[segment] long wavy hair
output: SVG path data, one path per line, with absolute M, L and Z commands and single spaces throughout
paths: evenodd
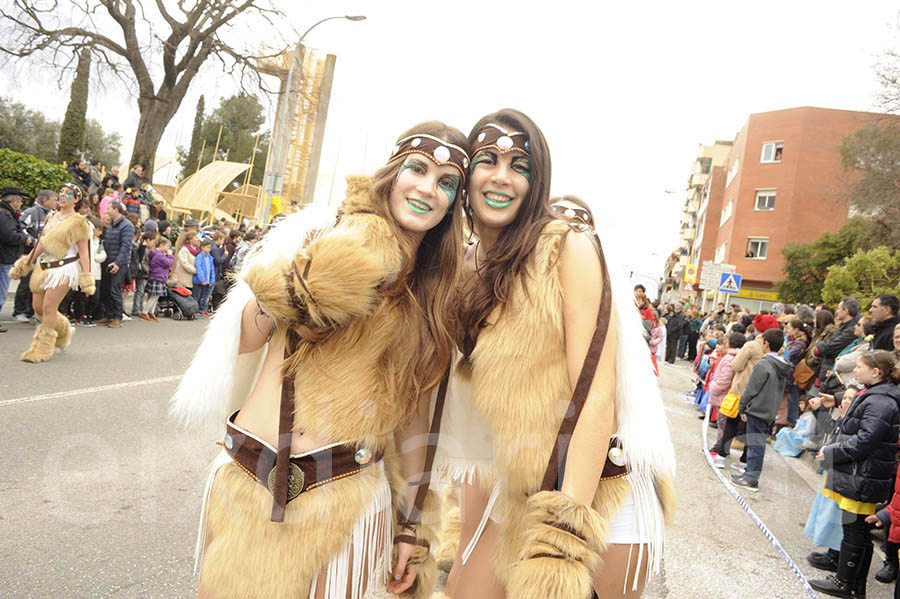
M 470 149 L 476 147 L 476 137 L 486 123 L 495 123 L 510 129 L 526 133 L 529 141 L 529 151 L 532 176 L 527 196 L 519 209 L 515 218 L 499 235 L 496 241 L 486 253 L 484 263 L 479 265 L 476 276 L 467 279 L 463 284 L 460 299 L 458 341 L 464 357 L 471 356 L 481 330 L 487 326 L 487 319 L 495 307 L 504 305 L 509 300 L 514 280 L 527 273 L 527 261 L 534 250 L 544 228 L 554 217 L 550 212 L 549 195 L 551 172 L 551 157 L 545 138 L 538 126 L 526 115 L 514 109 L 503 109 L 479 119 L 470 133 L 468 141 Z M 471 230 L 476 231 L 473 212 L 470 206 L 466 212 Z
M 399 226 L 390 212 L 389 198 L 403 163 L 403 159 L 394 159 L 373 175 L 372 196 L 379 201 L 373 203 L 378 214 L 391 225 L 408 258 L 407 263 L 394 285 L 384 292 L 393 301 L 409 301 L 413 310 L 420 314 L 418 330 L 418 350 L 412 353 L 411 362 L 400 365 L 399 394 L 414 405 L 420 395 L 438 384 L 449 365 L 454 344 L 456 308 L 454 302 L 454 292 L 461 273 L 463 229 L 462 207 L 464 203 L 465 185 L 460 185 L 455 201 L 438 225 L 427 231 L 417 248 L 415 238 Z M 439 121 L 427 121 L 413 127 L 399 136 L 398 140 L 416 134 L 429 134 L 468 150 L 469 144 L 462 132 Z

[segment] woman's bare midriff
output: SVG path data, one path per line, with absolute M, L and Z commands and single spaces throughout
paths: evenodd
M 260 375 L 254 387 L 235 420 L 235 424 L 277 448 L 278 426 L 282 386 L 282 370 L 284 350 L 284 336 L 277 335 L 270 342 Z M 293 432 L 291 444 L 291 454 L 303 453 L 328 445 L 328 441 L 317 439 L 307 434 Z

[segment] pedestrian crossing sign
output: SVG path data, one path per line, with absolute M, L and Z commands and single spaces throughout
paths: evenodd
M 736 294 L 740 293 L 742 277 L 741 275 L 734 273 L 722 273 L 719 287 L 719 291 L 722 292 L 732 294 Z

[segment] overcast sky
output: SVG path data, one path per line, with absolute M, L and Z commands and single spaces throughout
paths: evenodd
M 478 0 L 435 2 L 284 1 L 293 29 L 301 31 L 323 17 L 344 14 L 366 14 L 364 22 L 334 20 L 317 27 L 306 39 L 306 45 L 338 55 L 318 190 L 326 199 L 335 176 L 334 195 L 340 197 L 344 173 L 370 172 L 382 164 L 398 133 L 421 120 L 440 119 L 467 132 L 480 116 L 503 107 L 514 107 L 532 116 L 547 137 L 553 160 L 552 193 L 580 195 L 593 206 L 598 219 L 613 219 L 639 270 L 660 273 L 666 256 L 676 247 L 685 184 L 698 144 L 733 138 L 751 113 L 808 105 L 851 110 L 876 110 L 874 65 L 884 50 L 898 47 L 896 2 L 687 2 L 593 3 L 573 1 L 500 3 Z M 68 81 L 61 92 L 54 77 L 23 65 L 0 73 L 1 92 L 61 121 L 68 98 Z M 211 60 L 167 130 L 159 153 L 172 155 L 176 144 L 188 145 L 197 98 L 205 93 L 207 111 L 236 91 Z M 106 92 L 92 90 L 87 113 L 124 136 L 123 161 L 129 157 L 138 115 L 136 102 L 111 82 Z M 270 30 L 261 27 L 249 33 L 265 41 Z

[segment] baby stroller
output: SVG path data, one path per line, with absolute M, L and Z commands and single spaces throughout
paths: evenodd
M 183 287 L 180 286 L 167 288 L 167 295 L 160 297 L 157 306 L 157 312 L 164 317 L 170 317 L 175 320 L 195 320 L 199 311 L 199 304 L 192 296 L 190 291 Z

